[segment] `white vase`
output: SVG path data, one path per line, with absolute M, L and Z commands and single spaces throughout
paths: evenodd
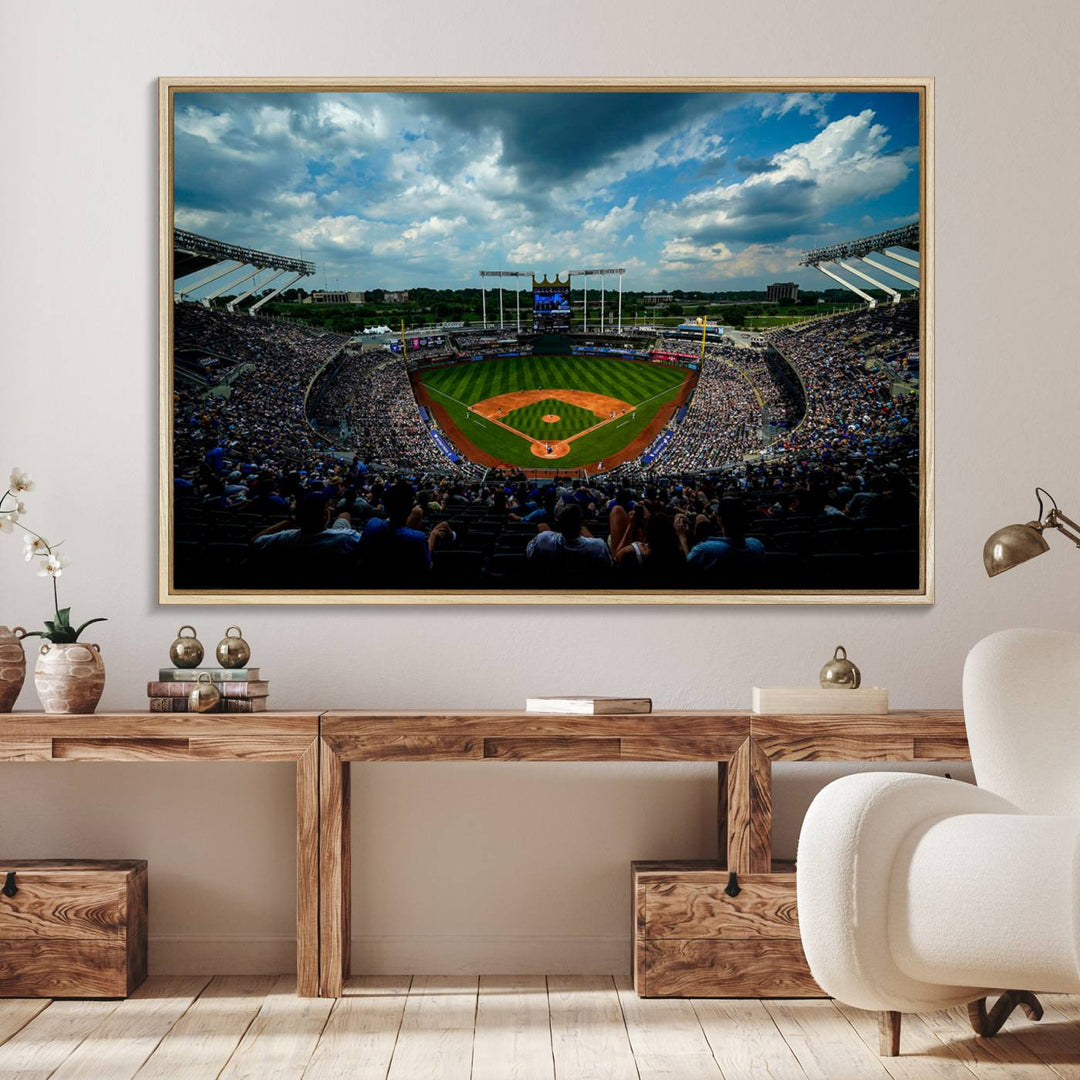
M 45 713 L 76 714 L 93 713 L 101 697 L 105 682 L 105 669 L 98 645 L 81 643 L 57 644 L 45 641 L 41 646 L 34 669 L 35 685 Z

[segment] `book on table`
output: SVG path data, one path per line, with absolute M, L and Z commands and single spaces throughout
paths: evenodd
M 644 714 L 652 712 L 652 701 L 648 698 L 614 697 L 610 696 L 559 696 L 555 697 L 532 697 L 526 699 L 526 712 L 565 715 L 581 715 L 585 716 L 631 714 Z
M 160 668 L 158 680 L 164 682 L 195 682 L 201 674 L 208 674 L 214 683 L 227 682 L 253 682 L 260 681 L 260 668 Z
M 239 699 L 235 698 L 222 698 L 211 712 L 250 713 L 267 711 L 268 705 L 268 697 Z M 188 712 L 188 699 L 186 695 L 177 697 L 161 696 L 152 696 L 148 698 L 149 712 Z
M 268 681 L 260 680 L 258 681 L 215 681 L 213 685 L 223 697 L 240 699 L 249 698 L 260 698 L 268 696 Z M 186 681 L 148 681 L 147 693 L 149 697 L 186 697 L 197 684 L 196 678 Z

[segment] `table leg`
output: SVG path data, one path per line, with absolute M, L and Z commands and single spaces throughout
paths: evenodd
M 726 768 L 727 786 L 727 868 L 740 874 L 755 873 L 769 873 L 771 869 L 772 797 L 771 790 L 771 762 L 754 739 L 747 738 L 738 750 Z
M 718 861 L 721 869 L 727 869 L 728 851 L 728 777 L 729 761 L 718 761 L 717 822 L 717 841 Z
M 304 997 L 318 997 L 319 988 L 319 741 L 316 737 L 297 760 L 296 791 L 297 827 L 297 994 Z
M 350 805 L 350 764 L 341 760 L 326 740 L 320 740 L 320 995 L 326 997 L 340 997 L 350 968 L 351 910 Z

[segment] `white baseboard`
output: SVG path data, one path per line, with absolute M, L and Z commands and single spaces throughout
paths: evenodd
M 391 935 L 358 937 L 352 940 L 353 971 L 368 974 L 617 974 L 630 972 L 630 942 L 624 937 L 607 938 L 522 936 L 504 937 L 449 935 Z M 295 940 L 290 938 L 209 938 L 176 936 L 150 938 L 149 961 L 151 974 L 271 974 L 295 971 Z

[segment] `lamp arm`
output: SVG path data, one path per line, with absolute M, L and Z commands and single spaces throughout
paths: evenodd
M 1054 528 L 1061 532 L 1080 549 L 1080 526 L 1055 507 L 1047 516 L 1046 525 Z

